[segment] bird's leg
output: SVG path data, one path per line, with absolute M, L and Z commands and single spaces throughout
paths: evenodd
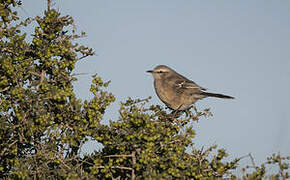
M 182 104 L 175 110 L 174 111 L 174 117 L 178 118 L 179 117 L 180 117 L 181 114 L 178 113 L 183 112 L 185 111 L 179 109 L 181 108 L 183 104 Z M 177 116 L 176 116 L 176 115 L 177 115 Z
M 186 117 L 184 121 L 182 123 L 183 125 L 188 123 L 190 120 L 192 115 L 190 109 L 190 108 L 186 110 L 184 110 L 185 114 L 185 118 Z
M 189 109 L 191 108 L 190 106 L 190 108 L 184 111 L 186 115 L 186 117 L 190 116 L 191 114 Z
M 174 122 L 176 119 L 177 118 L 181 115 L 177 114 L 179 113 L 179 110 L 173 110 L 170 114 L 171 117 Z
M 183 111 L 182 110 L 178 110 L 180 109 L 182 105 L 180 105 L 177 109 L 172 111 L 170 114 L 171 118 L 172 118 L 173 122 L 176 122 L 178 117 L 180 117 Z

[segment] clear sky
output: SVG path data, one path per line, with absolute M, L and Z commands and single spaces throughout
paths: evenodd
M 80 42 L 93 48 L 97 55 L 86 59 L 79 63 L 75 72 L 90 73 L 80 77 L 75 86 L 77 95 L 84 100 L 91 97 L 88 90 L 92 75 L 97 72 L 103 79 L 112 81 L 108 90 L 116 94 L 116 102 L 108 109 L 104 122 L 109 119 L 116 120 L 119 103 L 129 97 L 138 98 L 153 97 L 150 103 L 163 105 L 156 95 L 153 86 L 153 78 L 144 72 L 160 64 L 167 65 L 204 87 L 210 92 L 222 93 L 234 96 L 236 100 L 226 100 L 210 98 L 200 101 L 195 105 L 200 109 L 210 107 L 215 117 L 201 120 L 195 127 L 197 135 L 194 141 L 198 147 L 216 144 L 227 149 L 231 157 L 237 157 L 252 153 L 258 163 L 264 162 L 268 156 L 275 152 L 280 152 L 285 155 L 290 155 L 290 124 L 289 120 L 290 94 L 290 1 L 282 0 L 257 1 L 249 0 L 232 1 L 228 0 L 211 1 L 207 0 L 121 0 L 88 0 L 84 1 L 70 0 L 54 0 L 54 7 L 63 13 L 73 16 L 77 29 L 87 32 L 87 37 Z M 30 16 L 41 15 L 46 6 L 45 0 L 40 1 L 30 0 L 23 2 L 22 16 Z M 87 151 L 93 150 L 93 146 L 88 144 Z

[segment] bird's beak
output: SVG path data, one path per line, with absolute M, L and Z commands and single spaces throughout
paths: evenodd
M 149 70 L 145 72 L 149 73 L 153 73 L 153 71 L 151 70 Z

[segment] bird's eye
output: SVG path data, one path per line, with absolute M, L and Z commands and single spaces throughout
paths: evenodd
M 163 71 L 158 71 L 158 73 L 163 73 Z

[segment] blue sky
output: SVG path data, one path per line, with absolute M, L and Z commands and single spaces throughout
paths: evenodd
M 112 81 L 108 90 L 116 95 L 117 100 L 108 110 L 104 120 L 112 119 L 116 120 L 118 116 L 117 111 L 120 102 L 129 97 L 138 98 L 153 97 L 150 103 L 163 105 L 156 95 L 153 86 L 153 78 L 144 72 L 160 64 L 167 65 L 204 87 L 210 92 L 222 93 L 234 96 L 236 100 L 225 100 L 210 98 L 199 101 L 196 105 L 198 109 L 211 108 L 214 117 L 200 121 L 195 127 L 197 135 L 194 141 L 198 147 L 216 144 L 227 149 L 231 157 L 238 157 L 252 153 L 258 163 L 265 161 L 266 157 L 275 152 L 280 152 L 285 155 L 290 155 L 289 109 L 290 105 L 290 20 L 290 1 L 276 0 L 264 1 L 258 0 L 228 1 L 224 0 L 216 1 L 201 0 L 195 1 L 184 0 L 180 1 L 172 0 L 128 0 L 118 1 L 106 0 L 84 1 L 54 0 L 54 7 L 63 13 L 73 16 L 77 29 L 87 32 L 87 37 L 80 41 L 95 50 L 96 56 L 90 57 L 78 64 L 75 72 L 88 73 L 89 75 L 80 76 L 78 81 L 75 85 L 77 95 L 84 100 L 91 97 L 88 88 L 93 74 L 98 73 L 103 79 Z M 45 1 L 23 1 L 22 16 L 30 16 L 41 15 L 46 6 Z M 89 144 L 85 149 L 90 152 L 94 146 Z

